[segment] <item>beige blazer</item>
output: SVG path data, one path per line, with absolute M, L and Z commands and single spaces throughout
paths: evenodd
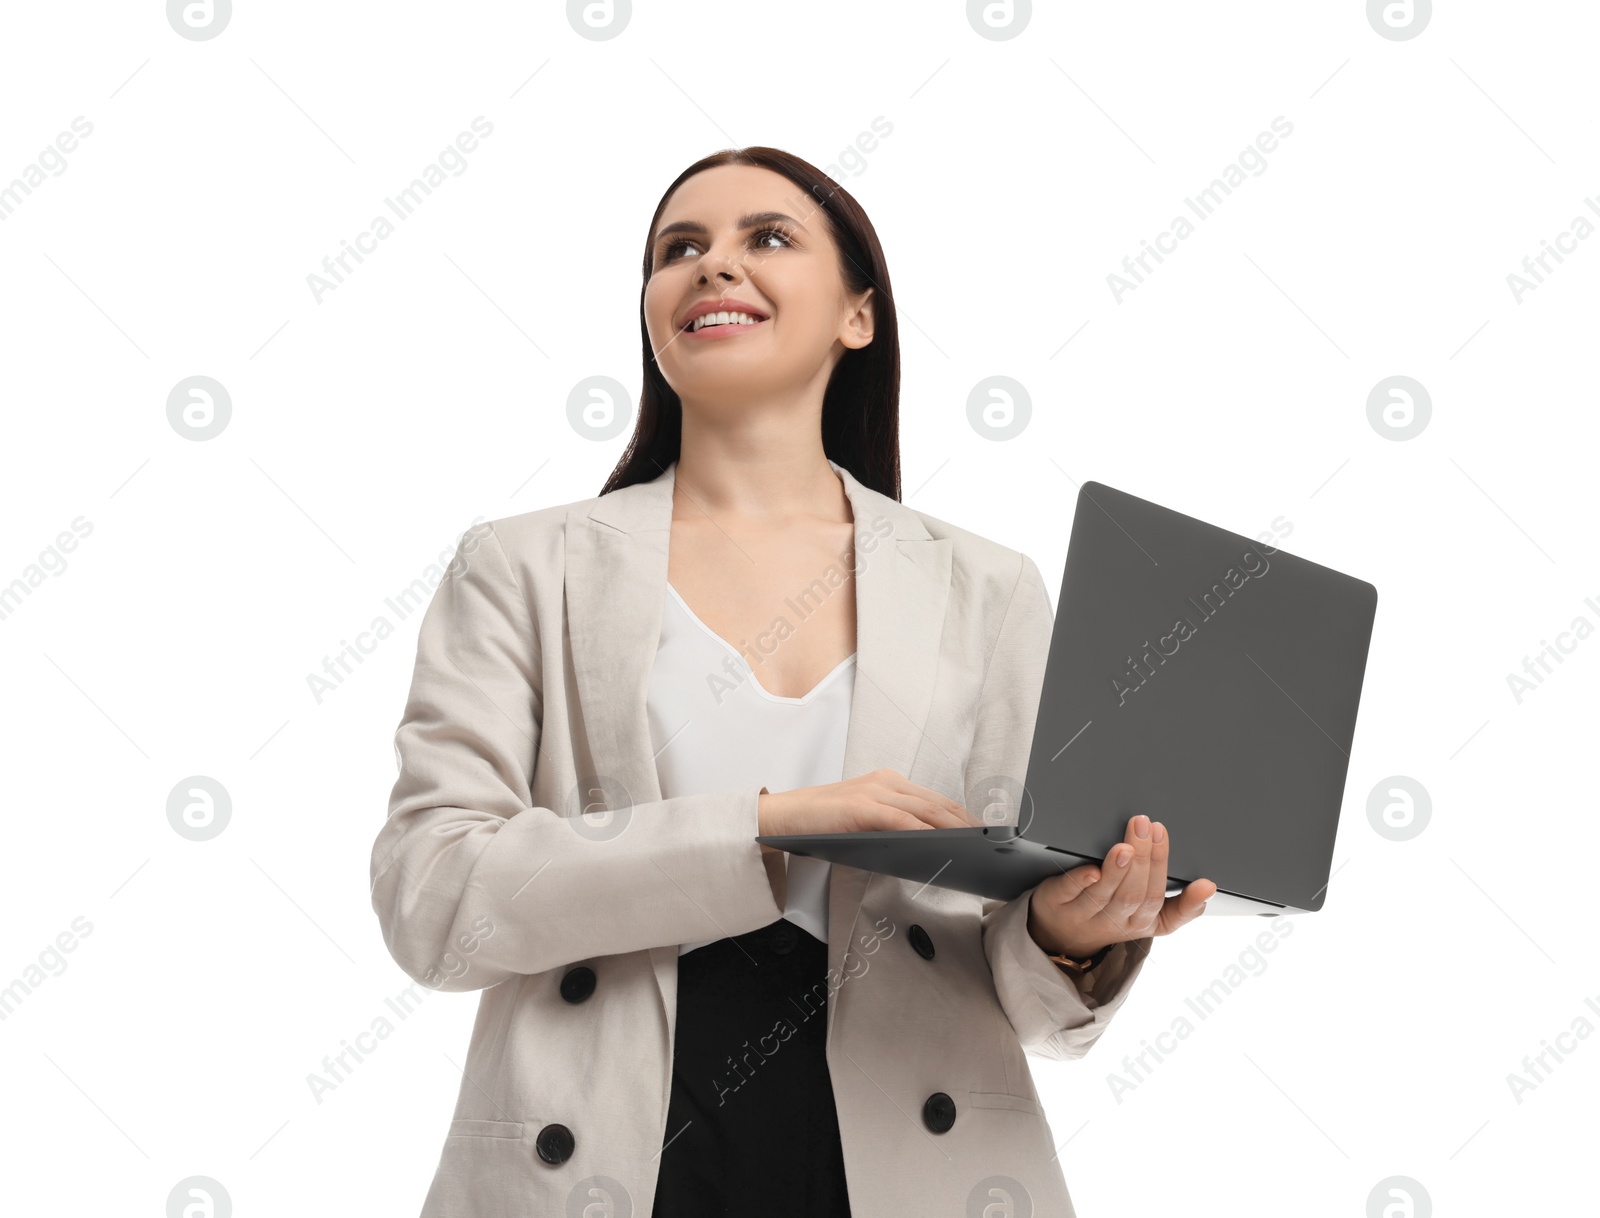
M 414 981 L 437 990 L 481 992 L 463 1079 L 422 1218 L 522 1218 L 579 1212 L 650 1218 L 668 1111 L 679 944 L 752 931 L 783 915 L 786 856 L 759 849 L 756 788 L 661 799 L 648 729 L 645 697 L 665 601 L 674 465 L 652 482 L 479 525 L 465 535 L 421 622 L 413 683 L 395 741 L 400 773 L 371 855 L 371 896 L 389 952 Z M 963 1216 L 1011 1200 L 1009 1213 L 1059 1217 L 1074 1213 L 1025 1055 L 1078 1059 L 1095 1043 L 1141 969 L 1152 939 L 1117 945 L 1094 973 L 1075 981 L 1052 964 L 1027 933 L 1028 894 L 1004 903 L 834 865 L 829 906 L 827 1053 L 854 1216 Z M 1030 558 L 873 492 L 832 461 L 848 493 L 856 530 L 857 664 L 843 776 L 889 767 L 983 814 L 995 775 L 1024 779 L 1053 620 L 1045 585 Z M 755 1087 L 763 1055 L 781 1051 L 782 1030 L 753 1029 L 750 1041 L 728 1047 Z M 954 1101 L 954 1125 L 935 1133 L 923 1107 L 938 1092 Z

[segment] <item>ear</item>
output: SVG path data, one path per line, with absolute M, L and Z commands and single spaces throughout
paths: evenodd
M 854 310 L 846 319 L 839 339 L 847 348 L 854 349 L 862 348 L 870 344 L 874 335 L 874 322 L 875 288 L 868 288 L 856 301 Z

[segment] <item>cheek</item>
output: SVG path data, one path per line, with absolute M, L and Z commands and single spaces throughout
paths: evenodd
M 810 331 L 814 331 L 825 324 L 827 309 L 815 285 L 793 275 L 770 272 L 758 280 L 752 276 L 752 282 L 765 300 L 770 303 L 784 330 L 795 337 Z
M 669 337 L 672 328 L 673 298 L 669 292 L 657 290 L 657 281 L 652 279 L 651 284 L 647 285 L 643 301 L 644 316 L 648 332 L 656 346 L 660 346 Z

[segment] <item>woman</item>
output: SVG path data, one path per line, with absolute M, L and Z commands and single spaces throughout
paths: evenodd
M 1073 1213 L 1025 1056 L 1082 1057 L 1124 999 L 1154 940 L 1197 917 L 1216 885 L 1201 879 L 1167 899 L 1163 827 L 1136 816 L 1104 865 L 1078 867 L 1007 903 L 784 855 L 754 841 L 761 834 L 951 827 L 1017 819 L 1002 798 L 1024 775 L 1053 619 L 1043 581 L 1029 558 L 899 503 L 897 332 L 882 248 L 859 205 L 814 167 L 777 149 L 753 148 L 706 157 L 672 183 L 653 216 L 643 269 L 644 386 L 635 436 L 599 497 L 500 519 L 469 533 L 423 619 L 411 693 L 395 741 L 401 771 L 372 858 L 373 900 L 389 950 L 411 977 L 438 990 L 483 990 L 453 1119 L 422 1215 L 813 1215 L 958 1214 L 1004 1200 L 1014 1213 Z

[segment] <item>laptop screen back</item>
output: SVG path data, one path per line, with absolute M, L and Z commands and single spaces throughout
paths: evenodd
M 1028 838 L 1101 859 L 1124 835 L 1128 818 L 1143 812 L 1170 832 L 1169 876 L 1212 879 L 1223 890 L 1310 911 L 1320 908 L 1325 896 L 1376 605 L 1373 585 L 1092 481 L 1080 489 L 1026 780 L 1032 815 L 1023 819 Z

